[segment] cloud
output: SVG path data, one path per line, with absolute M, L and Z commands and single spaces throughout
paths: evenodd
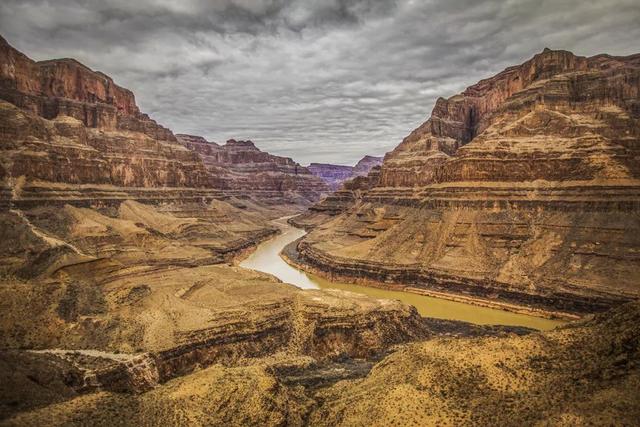
M 585 2 L 580 0 L 452 0 L 448 1 L 422 0 L 193 0 L 101 0 L 4 0 L 0 5 L 0 29 L 10 43 L 36 60 L 69 56 L 112 76 L 118 83 L 133 90 L 142 109 L 175 131 L 198 134 L 219 142 L 231 138 L 252 138 L 260 148 L 307 163 L 314 161 L 352 164 L 365 154 L 380 155 L 394 148 L 410 131 L 426 119 L 437 96 L 451 96 L 479 80 L 525 60 L 546 47 L 571 50 L 583 56 L 605 52 L 617 55 L 636 53 L 640 36 L 640 4 L 635 0 L 614 0 Z

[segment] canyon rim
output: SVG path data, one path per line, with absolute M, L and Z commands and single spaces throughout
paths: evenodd
M 121 2 L 110 0 L 91 5 L 70 1 L 10 0 L 0 6 L 0 425 L 5 426 L 179 426 L 640 425 L 640 169 L 640 7 L 633 2 L 513 2 L 311 1 Z

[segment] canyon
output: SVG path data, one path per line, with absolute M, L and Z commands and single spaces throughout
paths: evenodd
M 578 315 L 604 310 L 640 296 L 639 222 L 640 191 L 640 55 L 580 57 L 569 52 L 546 49 L 529 60 L 482 81 L 449 99 L 439 98 L 428 120 L 408 135 L 396 149 L 386 155 L 381 169 L 350 182 L 291 222 L 313 230 L 297 244 L 297 264 L 332 279 L 408 288 L 412 291 L 526 306 L 539 309 Z
M 0 39 L 0 425 L 302 425 L 559 424 L 633 424 L 640 416 L 640 387 L 639 222 L 640 56 L 583 58 L 564 51 L 546 51 L 447 100 L 439 99 L 430 118 L 383 159 L 367 156 L 350 169 L 315 163 L 305 168 L 292 159 L 261 151 L 252 141 L 232 139 L 221 145 L 196 135 L 175 134 L 139 110 L 133 92 L 70 58 L 35 62 Z M 537 331 L 525 324 L 474 322 L 424 316 L 425 312 L 388 294 L 360 291 L 355 283 L 375 289 L 419 293 L 545 316 Z M 285 221 L 308 231 L 287 242 L 281 257 L 292 265 L 351 285 L 302 289 L 263 272 L 250 256 L 292 230 Z
M 280 232 L 271 220 L 302 210 L 329 190 L 324 183 L 292 160 L 260 151 L 251 141 L 230 140 L 223 147 L 199 137 L 175 134 L 138 110 L 133 93 L 115 84 L 111 78 L 70 59 L 34 62 L 0 38 L 0 175 L 1 287 L 0 356 L 2 368 L 0 416 L 4 419 L 18 412 L 46 406 L 78 396 L 108 391 L 137 394 L 211 365 L 242 366 L 246 360 L 270 358 L 301 371 L 308 365 L 321 369 L 338 355 L 346 360 L 371 358 L 397 343 L 429 335 L 429 330 L 414 308 L 400 303 L 329 291 L 304 292 L 273 277 L 234 266 L 234 262 L 260 242 Z
M 289 204 L 305 206 L 319 199 L 331 190 L 322 181 L 314 176 L 309 169 L 303 167 L 289 158 L 272 155 L 259 150 L 252 141 L 243 141 L 229 140 L 223 145 L 219 145 L 214 142 L 210 142 L 201 137 L 189 135 L 177 135 L 177 140 L 190 150 L 196 152 L 203 160 L 206 167 L 217 179 L 225 194 L 239 197 L 250 194 L 264 203 L 273 204 Z

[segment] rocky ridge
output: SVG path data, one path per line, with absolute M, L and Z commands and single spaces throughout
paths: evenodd
M 379 363 L 366 378 L 339 383 L 318 393 L 317 397 L 321 404 L 309 418 L 309 425 L 507 425 L 634 425 L 640 412 L 640 405 L 635 397 L 640 390 L 639 331 L 636 323 L 639 319 L 640 307 L 637 302 L 624 305 L 588 321 L 549 332 L 504 338 L 454 339 L 436 339 L 405 346 Z
M 297 246 L 303 262 L 326 275 L 354 280 L 399 283 L 418 288 L 575 313 L 598 311 L 639 296 L 640 267 L 637 213 L 640 209 L 640 56 L 618 57 L 603 55 L 587 58 L 548 49 L 528 61 L 489 78 L 448 99 L 439 98 L 429 119 L 386 156 L 382 168 L 312 207 L 309 212 L 291 221 L 314 230 Z
M 637 302 L 624 305 L 595 318 L 545 333 L 457 337 L 434 336 L 419 342 L 396 346 L 391 353 L 376 361 L 359 375 L 315 388 L 299 384 L 300 373 L 316 370 L 333 376 L 347 365 L 315 365 L 306 359 L 283 355 L 254 359 L 235 366 L 217 364 L 171 380 L 146 392 L 137 394 L 102 391 L 74 394 L 59 379 L 56 385 L 59 394 L 52 400 L 49 389 L 34 388 L 40 404 L 5 419 L 3 425 L 39 424 L 45 422 L 49 425 L 81 425 L 91 418 L 93 425 L 113 425 L 115 415 L 126 425 L 218 425 L 374 425 L 529 425 L 549 423 L 556 425 L 633 425 L 640 414 L 637 395 L 640 390 L 640 367 L 638 363 L 639 322 L 640 308 Z M 18 371 L 1 384 L 11 386 L 14 394 L 22 392 L 26 379 L 25 372 Z M 31 375 L 44 375 L 47 369 L 33 360 Z M 3 355 L 1 363 L 12 355 Z

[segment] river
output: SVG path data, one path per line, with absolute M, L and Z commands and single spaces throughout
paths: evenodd
M 382 298 L 398 300 L 414 306 L 422 316 L 465 321 L 477 324 L 491 324 L 523 326 L 540 330 L 549 330 L 565 322 L 474 305 L 401 291 L 394 291 L 359 285 L 333 282 L 290 266 L 279 255 L 284 246 L 307 234 L 304 230 L 293 227 L 282 220 L 278 220 L 276 224 L 282 228 L 282 234 L 260 244 L 254 252 L 239 264 L 242 267 L 272 274 L 284 282 L 289 283 L 304 289 L 339 289 L 367 295 L 377 298 Z

